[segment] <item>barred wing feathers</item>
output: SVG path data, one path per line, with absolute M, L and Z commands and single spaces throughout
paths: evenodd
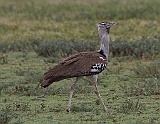
M 65 79 L 74 77 L 87 76 L 97 74 L 101 72 L 106 68 L 107 62 L 107 61 L 104 56 L 97 52 L 82 52 L 75 54 L 67 58 L 66 59 L 55 66 L 47 72 L 45 74 L 43 83 L 41 85 L 42 87 L 46 87 L 55 82 Z

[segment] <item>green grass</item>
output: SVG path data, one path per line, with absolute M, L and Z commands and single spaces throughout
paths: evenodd
M 48 58 L 38 57 L 35 53 L 31 52 L 27 53 L 27 58 L 23 56 L 23 53 L 19 52 L 15 52 L 13 53 L 8 53 L 8 64 L 0 64 L 1 70 L 0 74 L 1 76 L 0 94 L 1 114 L 0 112 L 1 117 L 0 121 L 5 120 L 2 118 L 6 113 L 9 123 L 21 122 L 28 123 L 88 123 L 121 123 L 123 124 L 143 122 L 149 124 L 151 120 L 154 124 L 159 124 L 159 96 L 160 90 L 159 59 L 157 61 L 143 60 L 137 60 L 132 61 L 123 59 L 123 61 L 119 58 L 111 58 L 109 65 L 107 70 L 100 74 L 98 82 L 99 82 L 98 86 L 103 99 L 106 105 L 110 112 L 110 114 L 104 113 L 102 107 L 93 91 L 93 87 L 88 79 L 81 79 L 77 85 L 77 89 L 75 94 L 73 98 L 73 101 L 70 114 L 65 111 L 67 103 L 69 97 L 70 87 L 73 83 L 73 79 L 66 80 L 59 82 L 55 83 L 46 89 L 41 89 L 39 86 L 43 73 L 48 70 L 48 68 L 54 65 L 53 63 L 46 63 L 44 60 Z M 138 74 L 138 68 L 142 73 L 142 71 L 146 74 L 143 76 Z M 148 71 L 153 68 L 152 72 Z M 139 67 L 141 64 L 141 68 Z M 142 70 L 142 66 L 144 66 Z
M 159 112 L 160 101 L 159 97 L 160 93 L 160 56 L 159 52 L 160 30 L 160 2 L 157 0 L 98 0 L 83 0 L 79 1 L 71 0 L 66 1 L 50 0 L 45 1 L 41 0 L 36 1 L 32 0 L 16 0 L 12 1 L 8 0 L 0 0 L 0 56 L 0 124 L 51 124 L 72 124 L 81 124 L 85 123 L 90 124 L 100 124 L 104 123 L 111 124 L 160 124 Z M 80 80 L 72 101 L 71 114 L 65 111 L 68 101 L 70 88 L 75 79 L 69 79 L 58 82 L 45 89 L 39 87 L 43 77 L 43 73 L 65 57 L 77 51 L 93 51 L 98 49 L 98 34 L 95 24 L 102 21 L 112 21 L 119 22 L 118 26 L 112 28 L 110 34 L 112 40 L 111 45 L 111 55 L 107 69 L 99 75 L 98 86 L 103 99 L 110 113 L 104 113 L 99 101 L 93 90 L 90 80 L 86 78 Z M 47 49 L 50 53 L 46 54 Z
M 67 2 L 63 1 L 61 2 L 48 0 L 44 2 L 43 0 L 36 1 L 30 0 L 27 1 L 23 0 L 10 1 L 2 0 L 0 2 L 0 41 L 11 41 L 9 42 L 18 41 L 23 41 L 36 39 L 43 40 L 61 39 L 74 40 L 78 39 L 79 40 L 96 41 L 98 37 L 96 28 L 95 24 L 101 21 L 114 21 L 119 22 L 119 26 L 112 28 L 111 33 L 111 37 L 113 40 L 118 39 L 140 39 L 144 37 L 159 38 L 160 28 L 160 8 L 159 10 L 160 2 L 157 0 L 143 0 L 139 1 L 139 0 L 134 1 L 130 0 L 111 0 L 107 1 L 103 0 L 92 2 L 91 0 L 78 2 L 71 0 Z

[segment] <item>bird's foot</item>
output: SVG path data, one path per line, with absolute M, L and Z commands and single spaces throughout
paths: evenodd
M 106 109 L 103 111 L 106 113 L 108 113 L 108 110 Z
M 110 115 L 111 113 L 112 115 L 112 111 L 107 109 L 104 109 L 104 111 L 105 113 Z
M 109 113 L 108 109 L 104 106 L 103 107 L 105 113 Z
M 70 112 L 70 108 L 67 108 L 66 111 L 69 112 Z

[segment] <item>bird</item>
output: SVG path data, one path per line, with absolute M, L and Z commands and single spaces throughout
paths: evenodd
M 84 76 L 88 76 L 91 77 L 94 88 L 95 93 L 97 96 L 99 100 L 102 105 L 104 112 L 108 112 L 108 110 L 105 105 L 102 99 L 99 91 L 97 85 L 98 74 L 102 72 L 107 67 L 109 54 L 109 44 L 110 40 L 109 33 L 111 27 L 118 24 L 117 22 L 106 22 L 104 21 L 97 24 L 95 25 L 98 27 L 98 31 L 100 40 L 100 48 L 98 51 L 84 52 L 79 52 L 72 55 L 60 62 L 52 68 L 50 69 L 46 72 L 45 71 L 43 81 L 40 86 L 45 88 L 52 84 L 53 82 L 57 82 L 62 80 L 75 77 L 75 80 L 72 86 L 71 87 L 70 95 L 66 111 L 68 112 L 72 111 L 70 110 L 72 97 L 76 87 L 76 84 L 80 78 Z

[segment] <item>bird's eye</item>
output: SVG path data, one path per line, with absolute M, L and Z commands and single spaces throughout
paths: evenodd
M 104 22 L 99 23 L 102 25 L 106 25 L 106 23 Z

